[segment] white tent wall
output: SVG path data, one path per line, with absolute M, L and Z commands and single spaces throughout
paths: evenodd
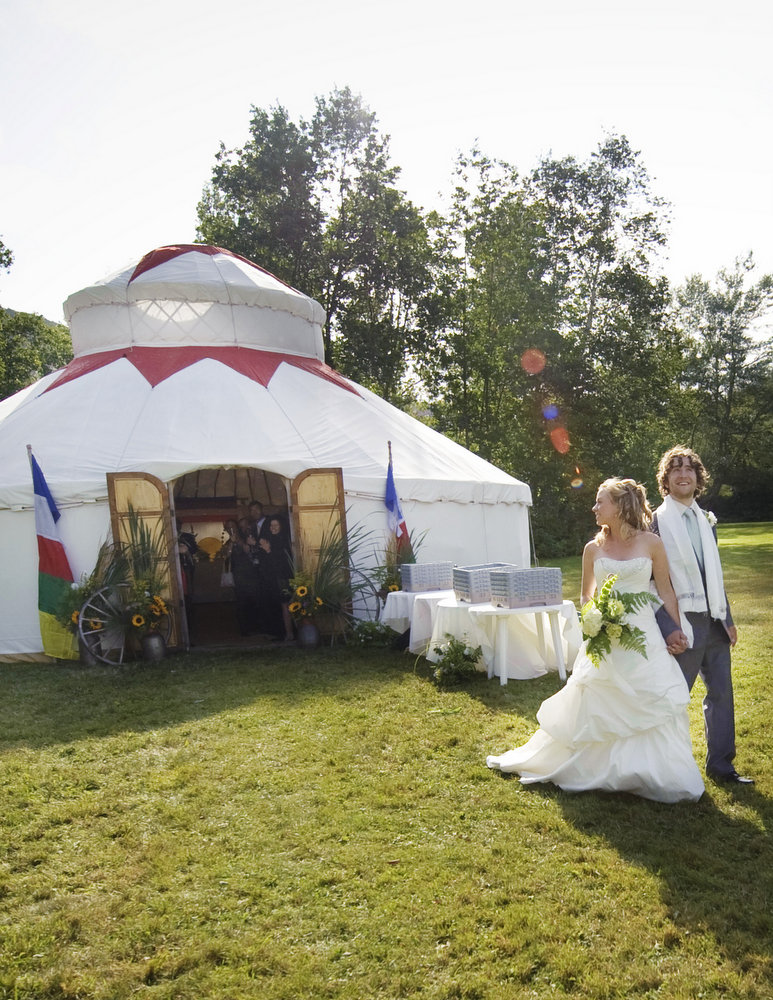
M 529 548 L 528 507 L 522 503 L 462 503 L 450 501 L 441 504 L 417 501 L 403 501 L 403 512 L 408 526 L 416 538 L 423 538 L 418 554 L 419 561 L 449 560 L 461 565 L 500 561 L 528 567 L 530 561 Z M 33 510 L 0 509 L 0 538 L 3 544 L 3 566 L 0 570 L 0 660 L 44 659 L 37 610 L 37 540 Z M 59 529 L 76 582 L 93 569 L 101 543 L 110 537 L 109 507 L 106 500 L 62 507 Z M 357 566 L 366 572 L 380 561 L 388 535 L 383 496 L 348 490 L 345 478 L 344 489 L 348 528 L 360 527 L 370 534 L 356 557 Z
M 2 542 L 3 561 L 0 570 L 0 661 L 10 659 L 46 659 L 42 651 L 37 602 L 38 586 L 38 565 L 37 538 L 34 511 L 30 509 L 18 510 L 0 509 L 0 538 Z M 101 543 L 111 536 L 108 502 L 97 502 L 62 508 L 58 528 L 76 582 L 93 569 Z
M 528 507 L 522 503 L 481 503 L 400 501 L 409 532 L 421 543 L 416 556 L 419 562 L 451 561 L 458 565 L 473 565 L 488 562 L 506 562 L 522 567 L 530 566 Z M 372 558 L 373 551 L 382 558 L 388 535 L 383 497 L 368 498 L 348 491 L 344 483 L 348 530 L 360 526 L 370 534 L 359 555 L 360 567 L 366 569 L 378 563 L 378 558 Z

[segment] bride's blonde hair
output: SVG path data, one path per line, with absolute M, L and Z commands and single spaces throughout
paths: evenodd
M 622 538 L 626 539 L 638 531 L 648 531 L 654 516 L 648 503 L 645 486 L 631 479 L 622 479 L 614 477 L 604 481 L 598 489 L 606 491 L 616 506 L 620 519 L 620 531 Z M 602 546 L 609 533 L 609 526 L 603 525 L 595 537 L 595 543 Z

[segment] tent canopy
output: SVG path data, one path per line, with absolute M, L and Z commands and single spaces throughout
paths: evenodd
M 57 485 L 59 502 L 83 502 L 105 497 L 105 472 L 143 470 L 168 481 L 199 467 L 230 465 L 255 466 L 292 479 L 307 467 L 342 467 L 347 486 L 355 490 L 382 490 L 389 439 L 393 444 L 396 475 L 403 500 L 530 504 L 529 487 L 330 369 L 321 358 L 323 309 L 315 302 L 248 261 L 218 247 L 179 245 L 160 249 L 67 299 L 64 307 L 71 324 L 75 358 L 62 372 L 48 376 L 0 404 L 0 507 L 29 506 L 32 497 L 25 448 L 30 442 L 50 482 Z
M 97 549 L 109 529 L 106 474 L 112 472 L 148 472 L 166 484 L 199 469 L 233 467 L 265 470 L 288 484 L 306 470 L 340 468 L 350 522 L 385 528 L 384 494 L 389 441 L 393 452 L 395 481 L 409 528 L 427 536 L 420 558 L 473 563 L 492 560 L 529 565 L 528 486 L 334 371 L 323 362 L 322 306 L 254 264 L 216 246 L 178 245 L 161 248 L 68 298 L 64 306 L 71 328 L 75 358 L 64 370 L 46 376 L 0 404 L 0 534 L 12 549 L 0 569 L 0 656 L 33 654 L 41 648 L 37 619 L 37 564 L 32 485 L 26 449 L 30 444 L 63 515 L 60 523 L 75 575 L 92 570 Z

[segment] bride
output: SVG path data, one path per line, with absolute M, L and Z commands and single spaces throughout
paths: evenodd
M 551 782 L 570 792 L 592 789 L 627 792 L 664 802 L 699 799 L 705 788 L 692 754 L 687 711 L 690 693 L 676 660 L 668 652 L 655 619 L 653 604 L 649 603 L 627 616 L 627 622 L 643 631 L 647 653 L 622 648 L 617 642 L 595 667 L 584 650 L 578 655 L 571 676 L 562 689 L 542 704 L 536 716 L 540 727 L 525 745 L 486 760 L 489 767 L 520 774 L 522 783 Z M 617 576 L 613 587 L 620 592 L 635 593 L 648 590 L 652 578 L 663 605 L 675 621 L 679 621 L 676 598 L 670 580 L 664 547 L 659 537 L 649 530 L 652 515 L 643 486 L 630 479 L 613 478 L 601 483 L 593 510 L 600 531 L 584 548 L 582 567 L 582 603 L 587 603 L 610 575 Z

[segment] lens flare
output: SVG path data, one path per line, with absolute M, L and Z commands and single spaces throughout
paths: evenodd
M 561 454 L 565 454 L 569 451 L 570 443 L 568 432 L 564 427 L 556 427 L 550 433 L 550 437 L 553 447 Z
M 575 467 L 575 474 L 570 484 L 573 489 L 579 489 L 583 487 L 584 483 L 582 476 L 581 471 L 579 467 Z
M 555 404 L 551 403 L 544 406 L 543 411 L 543 416 L 548 420 L 555 420 L 559 415 L 559 407 Z
M 521 355 L 521 363 L 522 367 L 528 374 L 535 375 L 543 371 L 546 363 L 546 359 L 544 353 L 537 348 L 529 348 Z

